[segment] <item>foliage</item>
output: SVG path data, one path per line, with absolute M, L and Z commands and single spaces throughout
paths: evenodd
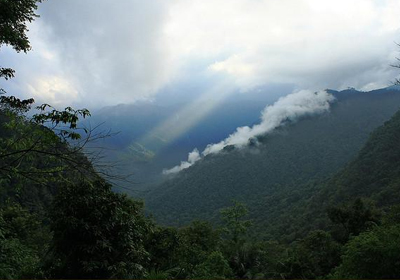
M 240 203 L 241 202 L 234 201 L 234 205 L 231 207 L 225 208 L 220 211 L 225 228 L 224 228 L 226 232 L 231 239 L 233 244 L 236 246 L 243 242 L 248 229 L 251 225 L 251 220 L 242 220 L 248 213 L 248 211 L 244 204 Z
M 135 278 L 144 276 L 144 269 L 143 264 L 148 260 L 148 254 L 145 249 L 143 242 L 147 229 L 147 222 L 141 212 L 142 206 L 124 195 L 112 193 L 110 185 L 101 181 L 90 183 L 84 183 L 76 185 L 68 185 L 61 189 L 55 200 L 51 214 L 51 228 L 54 233 L 53 244 L 52 266 L 53 277 L 68 278 Z
M 30 213 L 17 204 L 13 203 L 9 203 L 0 209 L 0 278 L 5 279 L 26 278 L 41 277 L 40 259 L 45 255 L 51 236 L 47 227 L 41 224 L 37 216 Z
M 189 276 L 193 274 L 196 266 L 202 263 L 206 260 L 208 255 L 219 248 L 220 240 L 220 233 L 212 228 L 211 224 L 207 222 L 195 221 L 190 224 L 190 225 L 179 230 L 179 245 L 176 252 L 176 261 L 181 269 L 181 275 Z
M 111 185 L 105 182 L 82 152 L 83 148 L 90 139 L 92 131 L 83 129 L 88 136 L 81 140 L 78 119 L 91 115 L 87 109 L 75 110 L 69 107 L 60 112 L 47 104 L 37 106 L 38 113 L 27 117 L 34 103 L 33 99 L 21 100 L 12 96 L 0 96 L 0 278 L 146 278 L 150 279 L 299 278 L 400 278 L 399 254 L 400 232 L 399 220 L 400 156 L 400 112 L 373 133 L 357 157 L 340 172 L 324 181 L 319 179 L 335 172 L 356 154 L 370 132 L 398 108 L 399 95 L 395 92 L 383 92 L 377 100 L 374 92 L 362 94 L 351 91 L 335 92 L 338 100 L 331 115 L 306 120 L 293 127 L 280 129 L 273 135 L 260 137 L 261 146 L 244 151 L 226 149 L 222 155 L 208 157 L 168 184 L 174 184 L 153 197 L 153 201 L 159 201 L 164 205 L 156 207 L 157 211 L 168 209 L 167 202 L 174 204 L 174 211 L 166 211 L 169 219 L 191 220 L 193 216 L 210 217 L 216 221 L 220 208 L 222 229 L 214 229 L 211 223 L 197 220 L 182 228 L 165 228 L 144 217 L 142 204 L 123 195 L 112 192 Z M 9 45 L 19 52 L 27 52 L 31 47 L 26 35 L 28 22 L 35 20 L 38 0 L 0 0 L 0 45 Z M 255 241 L 249 237 L 250 220 L 244 219 L 249 212 L 244 204 L 237 202 L 228 208 L 227 199 L 240 198 L 251 204 L 251 218 L 255 218 L 254 237 L 259 231 L 264 233 L 264 241 L 259 235 Z M 14 77 L 14 69 L 0 67 L 0 77 L 7 79 Z M 386 214 L 381 221 L 374 203 Z M 285 241 L 280 243 L 270 238 Z
M 30 50 L 31 48 L 29 40 L 26 34 L 28 30 L 27 26 L 27 22 L 32 22 L 38 15 L 35 14 L 35 10 L 37 9 L 37 3 L 42 1 L 40 0 L 0 0 L 0 11 L 2 11 L 0 14 L 0 45 L 4 44 L 12 46 L 17 52 L 23 51 L 26 52 Z
M 0 46 L 4 44 L 12 46 L 17 52 L 28 52 L 31 48 L 30 43 L 26 33 L 28 32 L 27 23 L 32 21 L 39 16 L 34 13 L 37 8 L 37 3 L 41 2 L 41 0 L 0 0 Z M 0 67 L 0 78 L 9 79 L 13 77 L 15 72 L 13 69 Z
M 222 254 L 223 253 L 216 251 L 218 252 L 212 252 L 203 263 L 199 264 L 195 269 L 190 278 L 197 279 L 223 279 L 232 277 L 233 273 L 228 263 Z
M 153 274 L 157 274 L 161 271 L 166 271 L 173 268 L 177 267 L 177 261 L 176 252 L 180 242 L 180 239 L 178 235 L 178 230 L 175 228 L 166 228 L 158 226 L 153 226 L 149 232 L 145 240 L 145 247 L 149 254 L 151 261 L 150 265 L 148 269 Z
M 392 88 L 366 92 L 359 92 L 352 90 L 333 92 L 337 100 L 332 106 L 330 113 L 305 119 L 293 125 L 283 127 L 260 139 L 260 145 L 246 149 L 236 149 L 208 156 L 194 165 L 162 183 L 156 188 L 145 196 L 147 209 L 164 225 L 184 226 L 194 219 L 211 220 L 215 225 L 219 223 L 219 210 L 228 206 L 233 198 L 249 205 L 249 218 L 255 222 L 250 233 L 256 236 L 263 236 L 289 242 L 305 237 L 311 230 L 320 229 L 328 230 L 330 223 L 325 211 L 327 207 L 343 202 L 339 197 L 330 203 L 329 199 L 334 197 L 329 193 L 317 200 L 316 193 L 325 188 L 325 183 L 345 166 L 349 161 L 354 160 L 358 153 L 370 136 L 371 132 L 388 121 L 399 108 L 400 92 Z M 396 184 L 380 194 L 382 202 L 395 199 Z M 359 175 L 360 183 L 355 188 L 359 195 L 363 196 L 364 184 L 372 180 Z M 345 183 L 339 185 L 332 182 L 329 188 L 333 193 L 339 194 L 338 187 L 346 189 Z M 387 149 L 384 154 L 388 158 L 393 158 L 389 154 L 392 149 Z M 375 190 L 380 186 L 377 181 L 371 190 Z M 349 195 L 349 201 L 353 200 L 354 195 Z M 384 171 L 377 164 L 378 170 Z M 370 151 L 374 150 L 371 144 Z M 308 208 L 316 213 L 311 213 Z
M 67 139 L 76 140 L 80 138 L 80 134 L 75 131 L 77 127 L 78 116 L 86 117 L 90 113 L 85 109 L 76 111 L 69 107 L 64 111 L 58 111 L 53 109 L 51 112 L 41 112 L 35 115 L 30 120 L 25 114 L 29 111 L 34 99 L 23 100 L 13 97 L 2 96 L 0 99 L 0 114 L 3 121 L 0 121 L 0 125 L 2 129 L 2 133 L 5 137 L 0 137 L 0 173 L 12 177 L 20 176 L 37 181 L 46 175 L 57 173 L 70 169 L 78 170 L 85 162 L 84 160 L 79 160 L 79 155 L 82 151 L 83 145 L 87 143 L 87 137 L 82 143 L 75 146 L 71 146 Z M 53 162 L 53 164 L 48 164 L 48 169 L 42 164 L 39 166 L 24 164 L 28 160 L 34 161 L 41 157 L 46 158 L 47 163 Z M 82 166 L 81 170 L 90 171 L 86 166 Z M 48 105 L 40 106 L 43 111 Z M 49 128 L 42 126 L 49 122 Z M 68 127 L 60 127 L 59 124 L 68 125 Z
M 158 271 L 154 269 L 153 269 L 149 272 L 148 272 L 145 279 L 170 279 L 170 274 L 168 272 L 162 271 Z
M 368 207 L 359 197 L 350 205 L 332 207 L 328 209 L 328 216 L 333 223 L 341 226 L 344 232 L 341 234 L 336 232 L 337 239 L 343 241 L 341 242 L 346 242 L 350 236 L 356 236 L 370 228 L 375 225 L 379 222 L 377 210 L 371 207 Z
M 340 255 L 341 247 L 331 236 L 328 232 L 318 230 L 312 232 L 304 239 L 294 244 L 293 248 L 289 249 L 287 257 L 283 261 L 281 266 L 279 267 L 280 275 L 286 278 L 320 278 L 329 274 L 331 270 L 337 266 L 340 262 Z
M 28 117 L 34 99 L 26 100 L 21 100 L 15 97 L 0 96 L 0 204 L 8 200 L 14 201 L 43 217 L 48 210 L 53 197 L 57 193 L 59 186 L 66 183 L 75 183 L 81 180 L 98 178 L 98 171 L 93 168 L 92 163 L 83 153 L 83 147 L 93 138 L 89 132 L 83 140 L 70 140 L 77 137 L 76 121 L 79 115 L 86 117 L 88 113 L 84 110 L 70 111 L 65 114 L 54 110 L 50 112 L 42 111 L 32 117 Z M 47 126 L 43 126 L 44 122 L 48 122 Z
M 348 278 L 373 279 L 377 278 L 381 279 L 398 278 L 400 277 L 400 269 L 398 256 L 400 255 L 400 225 L 393 225 L 395 226 L 381 227 L 377 227 L 370 231 L 365 232 L 350 240 L 348 244 L 346 244 L 342 258 L 342 264 L 338 267 L 333 275 L 334 278 Z
M 194 220 L 189 226 L 179 229 L 179 233 L 181 240 L 192 246 L 196 244 L 198 245 L 200 250 L 208 253 L 212 251 L 219 246 L 220 240 L 220 232 L 213 229 L 212 225 L 208 222 L 204 221 L 198 221 Z
M 5 279 L 12 279 L 31 278 L 35 276 L 38 272 L 39 264 L 40 260 L 36 252 L 27 246 L 22 244 L 18 239 L 0 239 L 0 278 Z
M 60 123 L 69 127 L 69 129 L 77 129 L 77 123 L 79 119 L 79 116 L 85 117 L 90 116 L 90 112 L 86 109 L 80 109 L 76 110 L 68 107 L 63 111 L 59 111 L 55 109 L 51 106 L 47 104 L 43 104 L 37 107 L 41 112 L 39 114 L 35 114 L 32 119 L 34 123 L 42 125 L 49 124 L 52 128 L 53 131 L 56 130 L 57 134 L 64 140 L 68 139 L 77 140 L 81 138 L 81 134 L 62 128 L 61 129 L 57 128 Z M 52 110 L 46 113 L 46 108 L 50 108 Z M 82 129 L 87 133 L 89 131 L 86 129 Z
M 3 253 L 0 271 L 2 278 L 28 277 L 65 278 L 136 278 L 161 279 L 204 278 L 246 278 L 250 279 L 269 278 L 323 278 L 329 276 L 351 278 L 364 277 L 397 276 L 396 259 L 399 253 L 395 244 L 399 243 L 398 208 L 394 205 L 381 222 L 379 213 L 368 200 L 355 198 L 347 203 L 332 204 L 325 216 L 331 218 L 330 231 L 313 231 L 289 245 L 269 240 L 251 240 L 247 234 L 251 223 L 246 218 L 248 211 L 244 204 L 237 202 L 221 211 L 221 229 L 214 229 L 210 222 L 196 221 L 183 228 L 164 228 L 148 220 L 143 214 L 141 205 L 120 194 L 112 193 L 110 185 L 101 180 L 95 181 L 60 183 L 47 219 L 30 213 L 18 204 L 13 203 L 3 208 L 0 217 L 0 245 Z M 317 189 L 316 194 L 310 201 L 314 203 L 323 197 L 321 189 Z M 337 238 L 340 228 L 351 240 Z M 52 235 L 50 235 L 45 223 L 50 223 Z M 310 208 L 301 208 L 297 205 L 299 211 L 309 211 Z M 322 187 L 331 186 L 329 180 Z M 318 212 L 308 212 L 318 217 Z M 283 225 L 294 220 L 282 221 Z M 44 234 L 47 238 L 38 238 Z M 335 239 L 346 244 L 339 244 Z
M 90 135 L 73 149 L 67 150 L 68 140 L 77 140 L 82 137 L 77 131 L 77 123 L 80 117 L 90 116 L 88 109 L 75 110 L 69 107 L 62 111 L 58 111 L 46 103 L 35 108 L 40 112 L 29 118 L 27 114 L 34 103 L 33 99 L 22 100 L 16 97 L 1 95 L 0 100 L 0 185 L 2 180 L 12 181 L 15 177 L 21 176 L 27 179 L 43 182 L 45 176 L 64 171 L 66 165 L 76 169 L 86 161 L 79 161 L 77 154 L 81 152 L 83 147 L 89 141 Z M 34 13 L 40 0 L 0 0 L 0 46 L 8 45 L 18 52 L 28 52 L 31 48 L 27 33 L 27 24 L 39 16 Z M 27 160 L 45 155 L 46 161 L 53 162 L 44 168 L 43 164 L 35 165 L 31 168 L 24 164 Z M 0 78 L 9 79 L 14 77 L 14 69 L 0 68 Z M 0 89 L 0 95 L 6 92 Z M 45 129 L 50 128 L 51 132 Z

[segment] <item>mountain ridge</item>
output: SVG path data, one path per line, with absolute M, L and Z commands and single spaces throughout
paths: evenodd
M 268 224 L 266 217 L 276 215 L 280 210 L 277 204 L 274 208 L 274 213 L 270 215 L 265 213 L 271 202 L 271 198 L 281 197 L 280 207 L 284 207 L 284 193 L 293 191 L 292 185 L 303 185 L 310 181 L 323 179 L 339 170 L 356 155 L 373 130 L 387 120 L 398 110 L 400 102 L 400 94 L 398 90 L 381 89 L 370 92 L 362 92 L 351 90 L 340 91 L 335 94 L 337 101 L 332 105 L 330 113 L 310 118 L 306 118 L 296 124 L 280 128 L 272 134 L 259 138 L 262 147 L 227 152 L 207 157 L 156 188 L 145 197 L 147 209 L 156 217 L 159 222 L 169 225 L 183 225 L 192 219 L 205 219 L 216 221 L 219 214 L 219 209 L 228 205 L 233 198 L 247 203 L 260 228 Z M 286 193 L 288 198 L 294 195 Z

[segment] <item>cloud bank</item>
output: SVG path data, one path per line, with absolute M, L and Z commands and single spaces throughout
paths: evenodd
M 163 30 L 168 18 L 166 1 L 158 0 L 143 1 L 137 0 L 50 0 L 40 4 L 38 12 L 40 16 L 30 27 L 29 37 L 34 49 L 26 55 L 19 55 L 9 52 L 9 62 L 18 72 L 14 82 L 20 85 L 14 91 L 24 91 L 44 101 L 67 104 L 76 103 L 99 106 L 131 102 L 150 98 L 174 77 L 179 62 L 175 60 Z M 43 84 L 55 84 L 50 90 Z M 61 81 L 57 85 L 50 81 Z M 65 88 L 66 83 L 69 87 Z
M 163 171 L 163 174 L 166 175 L 177 173 L 184 169 L 186 169 L 193 165 L 193 164 L 201 159 L 201 156 L 197 148 L 192 151 L 192 152 L 188 154 L 188 160 L 186 161 L 182 161 L 181 164 L 170 169 L 166 170 Z
M 320 114 L 328 111 L 330 107 L 330 103 L 334 102 L 334 97 L 326 91 L 315 92 L 307 90 L 303 90 L 298 92 L 293 93 L 281 98 L 271 106 L 267 106 L 262 112 L 261 117 L 261 122 L 251 127 L 247 126 L 237 128 L 236 132 L 235 132 L 221 142 L 214 144 L 209 144 L 201 154 L 205 156 L 218 153 L 226 147 L 231 145 L 240 148 L 247 146 L 251 140 L 259 136 L 267 134 L 271 132 L 275 129 L 287 123 L 291 123 L 295 122 L 302 117 L 311 115 Z M 189 153 L 188 161 L 182 163 L 178 166 L 163 172 L 165 174 L 170 174 L 177 173 L 182 170 L 188 168 L 201 159 L 198 151 L 196 148 L 193 152 Z
M 156 98 L 166 86 L 177 86 L 190 81 L 190 77 L 198 77 L 203 80 L 194 82 L 203 86 L 205 91 L 227 81 L 239 90 L 245 92 L 269 83 L 292 84 L 299 89 L 306 88 L 310 89 L 327 88 L 341 89 L 351 87 L 367 90 L 387 85 L 397 76 L 397 70 L 390 67 L 399 53 L 395 41 L 400 41 L 400 0 L 342 0 L 332 1 L 310 0 L 205 0 L 145 0 L 52 0 L 41 3 L 38 13 L 42 16 L 31 25 L 29 35 L 34 50 L 25 55 L 2 48 L 0 55 L 2 63 L 17 70 L 17 77 L 5 86 L 13 94 L 22 94 L 52 103 L 66 104 L 77 103 L 87 106 L 103 106 Z

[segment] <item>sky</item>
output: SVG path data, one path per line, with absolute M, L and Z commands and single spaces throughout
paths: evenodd
M 245 94 L 269 85 L 290 85 L 297 90 L 342 89 L 352 87 L 362 90 L 368 90 L 387 86 L 396 78 L 399 71 L 390 66 L 400 54 L 396 42 L 400 42 L 400 1 L 395 0 L 201 0 L 52 0 L 41 3 L 38 12 L 40 18 L 30 25 L 29 37 L 33 48 L 28 54 L 16 53 L 11 48 L 2 46 L 0 50 L 0 58 L 3 67 L 13 67 L 16 71 L 16 79 L 2 83 L 2 87 L 11 94 L 23 97 L 33 97 L 39 102 L 44 102 L 60 106 L 72 105 L 92 108 L 162 98 L 166 88 L 179 90 L 188 95 L 200 95 L 204 93 L 211 98 L 221 96 L 225 98 L 233 91 Z M 200 90 L 190 90 L 190 84 L 200 86 Z

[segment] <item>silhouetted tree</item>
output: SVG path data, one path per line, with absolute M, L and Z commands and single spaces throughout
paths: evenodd
M 30 50 L 31 46 L 27 34 L 28 28 L 26 23 L 31 22 L 38 16 L 35 12 L 38 3 L 43 2 L 40 0 L 0 0 L 0 47 L 3 45 L 8 45 L 18 52 L 26 52 Z M 0 67 L 0 77 L 7 79 L 14 77 L 15 72 L 13 69 Z
M 370 227 L 379 223 L 378 214 L 376 210 L 371 206 L 364 203 L 362 199 L 356 199 L 352 204 L 339 207 L 332 207 L 328 209 L 328 216 L 333 223 L 341 226 L 344 231 L 339 238 L 342 242 L 346 242 L 351 235 L 356 236 Z
M 52 251 L 50 258 L 50 269 L 52 277 L 63 278 L 138 278 L 145 276 L 145 265 L 148 261 L 149 255 L 144 248 L 144 238 L 148 231 L 148 223 L 142 212 L 142 205 L 123 195 L 112 192 L 111 185 L 101 181 L 73 185 L 68 185 L 62 188 L 55 199 L 51 213 L 51 228 L 54 233 Z

